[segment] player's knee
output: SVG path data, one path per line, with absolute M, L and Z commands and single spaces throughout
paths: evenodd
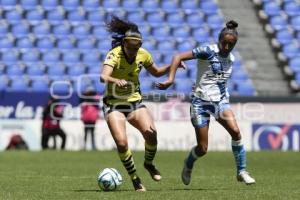
M 145 139 L 146 140 L 148 144 L 152 144 L 153 145 L 157 144 L 157 132 L 154 128 L 150 127 L 149 129 L 145 130 L 143 134 Z
M 231 135 L 233 140 L 240 140 L 241 138 L 240 129 L 238 127 L 234 127 L 231 131 Z
M 196 153 L 198 156 L 202 156 L 206 154 L 208 149 L 208 145 L 204 144 L 201 144 L 197 145 L 196 149 Z

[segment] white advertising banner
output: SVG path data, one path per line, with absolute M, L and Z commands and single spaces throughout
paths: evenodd
M 264 104 L 260 103 L 245 103 L 243 104 L 233 104 L 232 109 L 234 112 L 241 132 L 246 149 L 255 151 L 266 150 L 299 151 L 300 143 L 300 103 L 280 103 L 282 104 L 268 103 Z M 170 101 L 165 103 L 146 103 L 155 121 L 155 125 L 158 132 L 158 148 L 161 150 L 189 150 L 192 146 L 196 145 L 196 139 L 193 126 L 191 124 L 189 114 L 189 103 L 184 103 L 176 101 Z M 8 144 L 12 135 L 18 134 L 21 135 L 28 145 L 30 150 L 41 150 L 41 120 L 37 118 L 34 119 L 4 119 L 0 120 L 0 150 L 4 150 Z M 81 121 L 77 119 L 68 120 L 62 119 L 61 126 L 67 135 L 66 150 L 82 150 L 84 147 L 84 140 L 83 125 Z M 212 118 L 209 131 L 209 151 L 227 151 L 231 150 L 231 138 L 227 131 Z M 116 147 L 105 121 L 102 119 L 97 122 L 95 133 L 96 145 L 99 150 L 108 150 Z M 134 150 L 144 150 L 144 141 L 140 133 L 131 125 L 127 124 L 127 132 L 130 148 Z M 91 143 L 89 137 L 87 148 L 91 150 Z M 57 148 L 61 142 L 59 137 L 57 137 Z M 50 139 L 50 146 L 52 141 Z M 74 107 L 74 110 L 78 108 Z

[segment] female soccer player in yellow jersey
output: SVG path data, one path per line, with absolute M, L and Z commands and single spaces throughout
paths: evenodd
M 100 78 L 102 82 L 107 82 L 106 91 L 103 100 L 103 109 L 107 123 L 113 138 L 116 144 L 119 156 L 131 179 L 135 190 L 138 191 L 146 191 L 146 188 L 142 185 L 141 180 L 137 174 L 132 154 L 128 146 L 125 123 L 127 119 L 129 123 L 140 131 L 145 140 L 145 156 L 144 167 L 155 181 L 160 181 L 162 177 L 160 173 L 154 165 L 153 162 L 157 149 L 157 132 L 152 119 L 145 105 L 141 104 L 142 97 L 139 85 L 139 74 L 143 67 L 153 76 L 158 77 L 168 73 L 170 66 L 165 66 L 158 68 L 154 63 L 150 54 L 145 49 L 141 48 L 142 44 L 142 36 L 136 24 L 122 20 L 116 16 L 112 16 L 111 20 L 106 24 L 108 29 L 112 35 L 112 48 L 108 53 L 104 62 Z M 185 68 L 182 62 L 179 67 Z

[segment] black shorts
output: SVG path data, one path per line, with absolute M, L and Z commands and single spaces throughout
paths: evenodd
M 129 114 L 134 111 L 141 108 L 145 108 L 146 106 L 143 104 L 141 104 L 141 101 L 135 101 L 137 102 L 120 103 L 119 103 L 112 105 L 108 105 L 104 103 L 103 102 L 103 107 L 102 107 L 104 115 L 107 116 L 110 112 L 117 111 L 121 112 L 122 113 L 127 117 L 128 115 Z

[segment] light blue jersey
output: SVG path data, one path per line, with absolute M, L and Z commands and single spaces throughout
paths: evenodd
M 194 92 L 194 96 L 201 98 L 202 100 L 209 101 L 218 102 L 225 98 L 228 98 L 229 96 L 227 88 L 227 82 L 231 75 L 232 71 L 232 65 L 234 61 L 234 56 L 231 52 L 225 59 L 218 54 L 219 50 L 218 45 L 214 44 L 213 45 L 197 47 L 192 50 L 193 56 L 199 60 L 197 75 L 196 86 Z

